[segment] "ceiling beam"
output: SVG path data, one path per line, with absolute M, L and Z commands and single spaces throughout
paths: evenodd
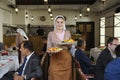
M 48 0 L 48 4 L 51 5 L 67 5 L 78 4 L 76 5 L 81 4 L 90 4 L 90 5 L 96 2 L 98 0 Z M 16 0 L 16 4 L 19 5 L 44 5 L 45 4 L 43 0 Z

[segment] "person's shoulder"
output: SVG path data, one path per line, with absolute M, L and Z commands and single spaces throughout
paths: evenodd
M 70 31 L 68 30 L 64 30 L 68 33 L 70 33 Z
M 71 34 L 69 30 L 65 30 L 65 32 L 68 36 L 69 35 Z
M 50 31 L 49 33 L 54 33 L 54 31 Z
M 102 51 L 101 51 L 100 55 L 108 55 L 110 52 L 108 48 L 106 48 Z
M 98 57 L 97 61 L 102 60 L 104 60 L 104 58 L 107 59 L 105 58 L 108 54 L 108 51 L 106 47 L 105 49 L 101 51 L 99 56 Z
M 47 34 L 50 35 L 54 33 L 54 31 L 51 31 Z
M 36 52 L 34 52 L 31 57 L 36 58 L 36 59 L 40 57 L 39 56 Z
M 120 66 L 120 58 L 115 58 L 117 59 L 113 59 L 111 62 L 110 61 L 106 67 L 106 70 L 110 69 L 115 68 L 118 66 Z
M 81 49 L 77 49 L 76 52 L 76 54 L 80 55 L 84 55 L 84 53 Z
M 115 58 L 117 59 L 114 59 L 110 62 L 116 65 L 118 65 L 119 64 L 120 66 L 120 58 Z

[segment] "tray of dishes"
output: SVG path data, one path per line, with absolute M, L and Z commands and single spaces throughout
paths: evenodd
M 51 47 L 53 48 L 50 48 L 46 51 L 49 53 L 53 53 L 51 54 L 56 53 L 57 53 L 63 50 L 62 48 L 56 47 Z
M 72 39 L 68 39 L 70 40 L 66 40 L 59 42 L 58 41 L 58 45 L 71 45 L 76 43 L 77 42 Z

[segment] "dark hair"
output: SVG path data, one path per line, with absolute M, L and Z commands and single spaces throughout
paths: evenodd
M 120 43 L 115 49 L 115 53 L 117 57 L 120 57 Z
M 58 20 L 56 19 L 61 18 L 65 21 L 65 20 L 64 16 L 59 16 L 55 19 Z
M 33 51 L 33 45 L 31 41 L 27 40 L 28 41 L 21 41 L 23 42 L 19 45 L 23 44 L 23 47 L 27 49 L 31 52 Z
M 80 46 L 84 45 L 84 40 L 80 39 L 78 39 L 77 42 L 77 47 L 82 47 Z
M 107 44 L 112 44 L 113 40 L 117 40 L 119 39 L 115 37 L 111 37 L 107 40 Z

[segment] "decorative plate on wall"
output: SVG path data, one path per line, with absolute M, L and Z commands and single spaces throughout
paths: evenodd
M 46 20 L 45 16 L 41 16 L 40 19 L 41 21 L 45 21 Z

